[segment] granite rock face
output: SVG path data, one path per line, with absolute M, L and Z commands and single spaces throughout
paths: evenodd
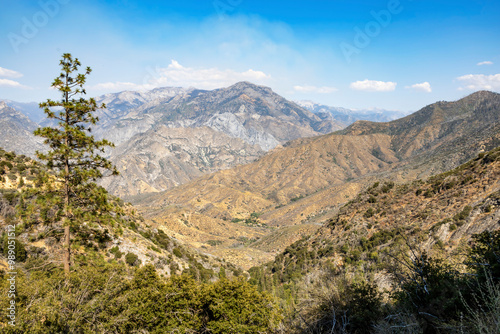
M 231 137 L 207 127 L 197 128 L 169 128 L 165 126 L 161 126 L 141 134 L 136 135 L 125 143 L 117 147 L 111 158 L 112 162 L 117 166 L 121 173 L 118 177 L 103 178 L 101 184 L 114 194 L 121 196 L 128 196 L 152 192 L 158 192 L 184 183 L 205 173 L 226 169 L 234 166 L 251 162 L 265 153 L 257 146 L 249 144 L 238 138 Z

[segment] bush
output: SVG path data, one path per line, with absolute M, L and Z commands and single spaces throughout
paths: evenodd
M 119 250 L 118 246 L 115 246 L 111 248 L 109 252 L 115 256 L 115 259 L 120 259 L 122 257 L 123 253 Z
M 172 252 L 176 257 L 181 258 L 183 257 L 183 255 L 182 251 L 178 248 L 176 248 L 178 247 L 174 248 Z
M 441 326 L 443 322 L 449 322 L 459 318 L 464 309 L 461 297 L 460 291 L 463 286 L 462 280 L 452 268 L 440 260 L 430 258 L 424 253 L 411 260 L 406 260 L 406 265 L 409 270 L 404 271 L 396 274 L 400 282 L 399 290 L 395 292 L 394 296 L 400 308 L 410 310 L 422 324 L 425 332 L 434 333 Z
M 278 307 L 270 296 L 266 293 L 262 293 L 243 279 L 236 279 L 230 280 L 223 278 L 213 284 L 205 285 L 201 292 L 201 301 L 204 317 L 204 327 L 206 332 L 217 334 L 230 333 L 267 333 L 278 325 L 281 320 L 281 316 Z
M 5 237 L 3 245 L 3 250 L 4 256 L 8 258 L 9 254 L 9 250 L 13 250 L 14 252 L 15 258 L 15 262 L 23 262 L 25 261 L 27 257 L 27 253 L 24 245 L 20 240 L 16 239 L 9 239 Z
M 472 207 L 468 205 L 464 207 L 464 208 L 461 212 L 456 214 L 453 218 L 456 222 L 463 220 L 465 220 L 470 214 L 472 210 Z
M 127 253 L 125 257 L 125 260 L 128 265 L 133 266 L 137 266 L 141 264 L 141 261 L 139 260 L 137 255 L 133 253 Z
M 373 208 L 369 208 L 364 214 L 365 219 L 366 218 L 369 218 L 374 216 L 375 212 Z
M 393 189 L 395 184 L 393 183 L 395 182 L 386 182 L 382 188 L 382 192 L 384 193 L 388 193 L 391 189 Z
M 218 240 L 207 240 L 209 241 L 205 242 L 211 246 L 216 246 L 222 244 L 222 241 Z

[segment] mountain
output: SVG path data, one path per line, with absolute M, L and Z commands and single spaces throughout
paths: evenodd
M 268 150 L 291 139 L 307 136 L 313 136 L 341 128 L 338 124 L 329 120 L 323 121 L 319 117 L 274 93 L 270 88 L 242 82 L 230 87 L 209 91 L 191 89 L 167 88 L 157 89 L 146 93 L 128 92 L 107 95 L 97 100 L 107 104 L 108 109 L 100 111 L 100 123 L 94 130 L 97 136 L 103 136 L 120 145 L 117 149 L 111 152 L 111 160 L 117 164 L 123 175 L 120 181 L 106 182 L 101 183 L 115 194 L 122 196 L 161 191 L 185 182 L 203 174 L 250 162 L 263 154 L 263 150 Z
M 99 106 L 102 102 L 106 105 L 106 109 L 100 109 L 95 113 L 99 118 L 99 122 L 93 131 L 98 138 L 105 138 L 118 145 L 123 143 L 137 134 L 145 132 L 150 129 L 156 124 L 161 123 L 159 119 L 161 116 L 157 115 L 153 116 L 142 110 L 151 108 L 161 103 L 178 99 L 186 96 L 191 91 L 183 88 L 175 87 L 163 87 L 144 92 L 128 91 L 106 94 L 95 99 Z
M 0 138 L 0 146 L 10 151 L 15 151 L 15 153 L 33 156 L 36 150 L 44 150 L 43 139 L 34 137 L 33 132 L 38 126 L 20 111 L 8 106 L 6 102 L 0 100 L 0 133 L 2 134 Z
M 225 226 L 229 228 L 240 228 L 239 221 L 250 226 L 268 226 L 267 235 L 280 232 L 272 229 L 296 225 L 307 229 L 334 214 L 340 205 L 355 197 L 357 193 L 379 177 L 397 182 L 405 182 L 430 176 L 454 168 L 480 152 L 500 145 L 500 94 L 488 92 L 478 92 L 456 102 L 438 102 L 402 119 L 384 123 L 359 121 L 343 130 L 318 137 L 298 139 L 270 152 L 253 163 L 204 176 L 188 183 L 137 202 L 143 212 L 149 211 L 147 217 L 172 228 L 191 214 L 198 220 L 206 218 L 207 224 L 191 228 L 190 241 L 198 245 L 206 241 L 206 234 L 215 226 Z M 231 240 L 212 235 L 224 244 L 219 248 L 231 246 Z M 226 226 L 229 220 L 237 223 Z
M 91 130 L 96 138 L 105 138 L 116 144 L 118 148 L 107 150 L 108 157 L 119 166 L 122 176 L 118 181 L 101 181 L 114 195 L 127 196 L 161 191 L 183 183 L 203 174 L 250 162 L 276 146 L 298 138 L 315 136 L 343 128 L 340 124 L 332 120 L 325 120 L 276 94 L 270 88 L 245 82 L 241 82 L 229 87 L 209 91 L 171 87 L 159 88 L 144 92 L 128 91 L 103 95 L 95 99 L 98 104 L 104 103 L 108 108 L 95 111 L 99 121 Z M 55 125 L 53 120 L 41 119 L 40 126 Z M 23 104 L 25 112 L 39 120 L 39 116 Z
M 193 89 L 166 89 L 150 91 L 151 96 L 156 96 L 161 91 L 163 95 L 145 103 L 135 92 L 125 92 L 108 96 L 97 100 L 110 104 L 110 111 L 102 111 L 101 122 L 96 129 L 96 134 L 104 136 L 117 144 L 121 144 L 137 133 L 142 133 L 160 124 L 172 128 L 197 128 L 206 126 L 230 136 L 239 138 L 253 145 L 258 145 L 266 151 L 290 140 L 302 137 L 319 135 L 343 128 L 339 124 L 331 120 L 324 120 L 273 92 L 270 88 L 256 85 L 246 82 L 241 82 L 229 87 L 209 91 Z
M 375 109 L 349 109 L 340 107 L 336 107 L 319 104 L 312 101 L 296 101 L 297 104 L 319 116 L 320 118 L 325 120 L 330 119 L 345 125 L 345 127 L 359 120 L 362 120 L 378 122 L 388 122 L 402 117 L 407 115 L 407 113 L 374 108 Z
M 341 131 L 340 134 L 352 136 L 382 134 L 392 138 L 390 148 L 400 161 L 405 161 L 407 165 L 411 164 L 425 166 L 434 173 L 450 169 L 466 161 L 479 152 L 492 149 L 500 144 L 500 94 L 486 91 L 480 91 L 454 102 L 439 102 L 428 106 L 415 113 L 394 121 L 386 123 L 376 123 L 364 121 L 357 122 Z
M 8 100 L 3 100 L 8 106 L 15 109 L 19 111 L 29 118 L 32 121 L 37 124 L 45 118 L 45 113 L 44 115 L 43 109 L 40 108 L 38 103 L 34 102 L 29 102 L 25 103 Z

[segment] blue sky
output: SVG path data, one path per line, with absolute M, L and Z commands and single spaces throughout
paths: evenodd
M 393 110 L 412 111 L 439 100 L 455 100 L 478 90 L 485 89 L 500 92 L 500 2 L 496 0 L 443 1 L 405 0 L 371 1 L 340 0 L 322 1 L 285 1 L 235 0 L 157 1 L 143 0 L 87 1 L 65 0 L 16 1 L 0 0 L 0 99 L 37 102 L 58 96 L 48 87 L 59 72 L 58 63 L 62 53 L 70 52 L 93 71 L 87 83 L 89 96 L 125 90 L 144 90 L 162 86 L 191 86 L 204 89 L 224 87 L 243 80 L 269 86 L 278 93 L 293 101 L 306 99 L 325 104 L 350 108 L 366 108 L 375 107 Z

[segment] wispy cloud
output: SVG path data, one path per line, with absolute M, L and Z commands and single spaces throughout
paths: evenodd
M 107 82 L 105 83 L 100 83 L 90 87 L 90 89 L 94 90 L 103 91 L 115 92 L 129 90 L 147 90 L 155 88 L 157 86 L 145 84 L 142 85 L 128 82 Z
M 350 88 L 354 90 L 366 91 L 379 92 L 384 92 L 393 91 L 396 89 L 397 83 L 393 82 L 388 82 L 371 80 L 365 79 L 367 80 L 353 82 L 350 84 Z
M 7 69 L 2 67 L 0 67 L 0 77 L 7 78 L 19 78 L 23 76 L 24 75 L 16 71 Z
M 477 66 L 487 65 L 491 65 L 494 63 L 491 61 L 483 61 L 478 63 L 477 62 Z
M 429 82 L 422 82 L 424 83 L 420 83 L 414 84 L 410 86 L 406 86 L 405 88 L 414 90 L 419 91 L 430 93 L 433 91 Z
M 230 69 L 222 70 L 215 68 L 205 68 L 197 69 L 183 66 L 175 60 L 172 60 L 168 67 L 164 68 L 157 67 L 153 70 L 148 70 L 149 74 L 145 76 L 142 84 L 136 84 L 128 82 L 110 82 L 98 84 L 90 88 L 97 90 L 107 90 L 111 91 L 124 90 L 146 90 L 158 87 L 172 86 L 175 87 L 194 87 L 202 89 L 212 89 L 229 86 L 240 81 L 248 81 L 259 84 L 264 83 L 272 77 L 261 71 L 250 69 L 243 72 L 238 72 Z
M 302 86 L 296 85 L 298 86 L 294 86 L 294 90 L 298 92 L 307 93 L 315 93 L 326 94 L 336 92 L 338 89 L 334 87 L 329 87 L 325 86 L 319 87 L 309 85 L 303 86 Z
M 20 83 L 16 81 L 8 79 L 0 79 L 0 86 L 5 86 L 15 88 L 29 89 L 30 87 L 23 85 Z
M 465 86 L 458 89 L 462 90 L 464 89 L 475 90 L 500 90 L 500 74 L 489 75 L 479 74 L 469 74 L 456 78 L 465 84 Z

